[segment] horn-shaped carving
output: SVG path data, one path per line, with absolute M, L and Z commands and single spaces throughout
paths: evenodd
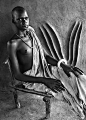
M 48 48 L 49 49 L 51 54 L 53 58 L 57 60 L 57 61 L 64 58 L 62 52 L 60 43 L 60 39 L 57 33 L 53 27 L 48 23 L 43 24 L 40 28 L 40 30 L 44 39 L 47 44 Z M 67 44 L 68 48 L 68 53 L 67 51 L 68 55 L 67 58 L 69 65 L 74 66 L 76 65 L 78 56 L 78 50 L 80 37 L 82 28 L 82 23 L 80 22 L 75 22 L 72 27 L 71 33 L 68 35 L 70 35 L 68 39 L 68 46 Z
M 52 26 L 48 23 L 46 23 L 45 26 L 46 30 L 47 30 L 49 35 L 51 38 L 52 44 L 57 55 L 58 55 L 59 59 L 63 59 L 63 55 L 61 50 L 60 41 L 58 40 L 60 40 L 59 36 L 53 27 L 54 26 Z
M 51 54 L 53 58 L 59 60 L 59 58 L 56 53 L 53 46 L 52 45 L 52 40 L 50 39 L 52 39 L 47 30 L 43 25 L 41 28 L 40 26 L 40 29 L 44 37 L 45 41 L 46 42 Z
M 68 46 L 69 44 L 69 57 L 68 61 L 71 66 L 73 59 L 73 50 L 74 40 L 77 32 L 78 26 L 79 28 L 79 23 L 77 21 L 71 33 L 69 42 Z
M 73 57 L 72 66 L 75 66 L 77 62 L 78 57 L 78 53 L 79 43 L 81 33 L 82 27 L 82 23 L 80 23 L 80 24 L 77 31 L 74 42 L 73 53 Z
M 43 27 L 42 26 L 40 27 L 39 28 L 41 35 L 42 39 L 43 37 L 45 48 L 47 48 L 47 50 L 49 54 L 49 55 L 53 57 L 52 53 L 50 49 L 50 47 L 46 39 L 47 35 L 46 37 L 43 30 Z
M 66 44 L 67 48 L 66 47 L 66 52 L 65 57 L 68 62 L 69 58 L 69 47 L 70 37 L 73 29 L 76 23 L 75 21 L 70 27 L 69 31 L 68 32 Z

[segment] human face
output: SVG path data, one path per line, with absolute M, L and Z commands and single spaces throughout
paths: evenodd
M 29 19 L 28 15 L 26 11 L 25 11 L 22 13 L 15 12 L 14 14 L 14 18 L 15 24 L 18 29 L 22 31 L 27 30 L 29 25 Z

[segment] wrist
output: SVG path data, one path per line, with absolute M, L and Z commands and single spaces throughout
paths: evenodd
M 42 84 L 46 84 L 47 80 L 47 78 L 45 77 L 40 77 L 40 80 Z
M 58 61 L 60 62 L 57 63 L 58 68 L 61 69 L 62 69 L 61 64 L 62 63 L 66 64 L 67 66 L 67 62 L 66 59 L 62 59 Z

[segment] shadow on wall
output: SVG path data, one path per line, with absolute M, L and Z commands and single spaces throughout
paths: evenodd
M 0 88 L 3 89 L 8 85 L 6 84 L 9 84 L 10 79 L 9 72 L 7 67 L 4 63 L 4 62 L 6 59 L 8 55 L 7 54 L 7 41 L 10 40 L 13 34 L 13 31 L 11 25 L 11 20 L 10 13 L 5 13 L 7 12 L 3 13 L 0 11 Z
M 7 51 L 7 41 L 8 41 L 10 37 L 9 36 L 10 34 L 2 36 L 2 40 L 4 41 L 0 41 L 0 89 L 5 89 L 7 85 L 8 86 L 10 81 L 11 80 L 9 71 L 8 66 L 4 64 L 4 63 L 8 56 Z M 13 32 L 10 31 L 11 34 L 12 36 Z

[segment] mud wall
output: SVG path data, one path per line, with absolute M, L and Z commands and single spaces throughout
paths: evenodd
M 25 7 L 28 12 L 30 19 L 30 24 L 35 30 L 39 38 L 41 39 L 40 34 L 38 30 L 38 26 L 39 26 L 46 21 L 50 22 L 58 33 L 61 39 L 62 48 L 66 57 L 67 53 L 67 48 L 66 44 L 68 40 L 68 32 L 75 21 L 81 21 L 83 25 L 82 28 L 82 30 L 80 38 L 79 51 L 79 55 L 77 63 L 78 68 L 79 66 L 86 74 L 86 40 L 85 38 L 86 34 L 85 29 L 86 31 L 86 0 L 48 0 L 0 0 L 0 88 L 6 89 L 7 88 L 6 86 L 8 85 L 11 80 L 8 68 L 8 66 L 4 64 L 5 59 L 6 61 L 7 56 L 7 52 L 6 45 L 7 41 L 11 38 L 14 33 L 12 28 L 11 17 L 11 12 L 12 8 L 19 5 Z

